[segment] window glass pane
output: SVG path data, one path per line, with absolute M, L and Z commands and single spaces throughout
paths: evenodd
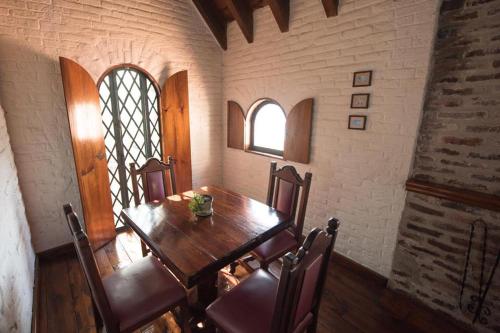
M 132 184 L 128 166 L 132 161 L 139 167 L 151 156 L 161 158 L 161 150 L 158 105 L 158 95 L 153 83 L 139 71 L 127 68 L 115 70 L 105 77 L 99 88 L 106 149 L 115 223 L 117 227 L 121 226 L 119 215 L 122 209 L 128 207 L 133 201 Z M 142 182 L 138 181 L 139 193 L 142 200 Z
M 256 147 L 261 147 L 276 150 L 283 151 L 284 147 L 285 131 L 286 117 L 281 107 L 273 103 L 267 103 L 258 109 L 253 125 L 253 145 Z

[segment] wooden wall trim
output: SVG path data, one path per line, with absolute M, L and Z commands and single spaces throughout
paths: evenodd
M 31 332 L 34 333 L 41 332 L 40 325 L 40 319 L 39 315 L 40 311 L 40 300 L 41 296 L 40 291 L 40 268 L 39 257 L 35 256 L 34 280 L 33 291 L 32 317 L 31 328 Z
M 61 256 L 70 254 L 72 255 L 76 253 L 75 248 L 73 242 L 71 242 L 40 252 L 36 253 L 37 258 L 41 260 L 48 260 L 56 258 Z
M 406 191 L 432 196 L 443 199 L 461 203 L 494 211 L 500 211 L 500 196 L 478 192 L 470 190 L 457 188 L 449 186 L 426 182 L 414 179 L 409 179 L 406 183 Z
M 335 251 L 332 253 L 330 261 L 332 266 L 339 265 L 348 268 L 348 270 L 353 272 L 362 276 L 370 281 L 372 281 L 376 284 L 381 286 L 385 288 L 389 280 L 384 276 L 366 267 L 343 255 Z

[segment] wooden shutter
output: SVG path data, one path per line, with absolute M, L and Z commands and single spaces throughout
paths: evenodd
M 234 101 L 228 101 L 227 128 L 227 147 L 234 148 L 244 150 L 244 136 L 245 122 L 245 118 L 242 107 L 236 102 Z
M 286 124 L 286 132 L 284 152 L 284 159 L 301 163 L 309 163 L 310 157 L 310 147 L 312 123 L 313 100 L 312 98 L 306 99 L 300 102 L 296 105 L 294 107 L 287 117 Z
M 87 235 L 94 249 L 99 248 L 114 238 L 116 234 L 114 222 L 104 139 L 101 131 L 102 127 L 101 110 L 99 102 L 99 93 L 93 80 L 86 70 L 78 64 L 69 59 L 61 57 L 60 62 L 62 78 L 72 142 L 75 163 Z
M 163 156 L 166 161 L 167 156 L 172 156 L 176 161 L 174 169 L 176 181 L 177 191 L 182 192 L 187 191 L 192 189 L 192 177 L 191 160 L 190 137 L 189 106 L 188 89 L 188 75 L 187 71 L 182 71 L 173 75 L 166 80 L 161 93 L 161 119 Z

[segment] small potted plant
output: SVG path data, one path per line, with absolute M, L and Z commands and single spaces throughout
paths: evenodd
M 196 215 L 202 217 L 208 216 L 212 214 L 213 212 L 212 206 L 213 198 L 212 196 L 203 194 L 204 195 L 197 194 L 195 193 L 188 206 L 191 211 Z

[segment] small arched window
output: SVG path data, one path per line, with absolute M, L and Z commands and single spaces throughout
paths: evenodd
M 281 106 L 274 101 L 269 99 L 264 99 L 256 102 L 252 107 L 250 130 L 250 150 L 282 156 L 284 148 L 286 123 L 286 116 L 284 111 Z

